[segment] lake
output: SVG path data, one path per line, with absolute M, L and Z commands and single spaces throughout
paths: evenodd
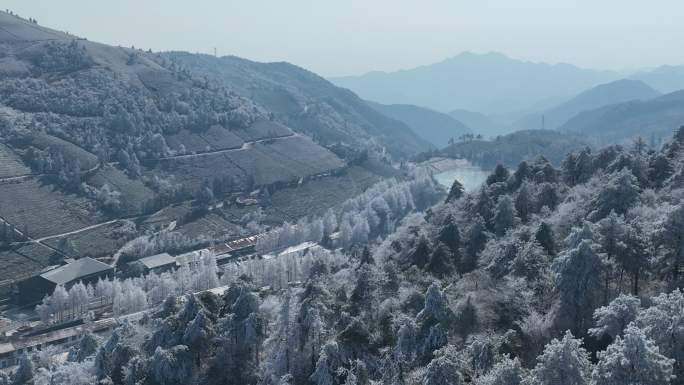
M 431 165 L 434 170 L 434 176 L 437 181 L 448 189 L 452 185 L 454 180 L 458 179 L 463 186 L 467 193 L 478 189 L 486 179 L 490 172 L 463 160 L 449 160 L 440 160 L 431 162 Z

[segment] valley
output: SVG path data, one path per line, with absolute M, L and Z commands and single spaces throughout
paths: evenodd
M 684 65 L 668 65 L 682 23 L 668 21 L 684 7 L 659 4 L 550 3 L 372 2 L 270 2 L 148 3 L 130 1 L 53 3 L 22 0 L 14 10 L 0 10 L 0 385 L 684 385 Z

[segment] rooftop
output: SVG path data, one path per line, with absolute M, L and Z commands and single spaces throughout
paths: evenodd
M 84 257 L 71 263 L 67 264 L 46 272 L 39 275 L 43 278 L 58 285 L 62 285 L 83 278 L 90 276 L 94 274 L 100 273 L 113 269 L 110 265 L 101 262 L 88 257 Z
M 150 270 L 161 267 L 177 263 L 174 257 L 167 253 L 161 253 L 148 257 L 142 258 L 138 261 L 146 268 Z

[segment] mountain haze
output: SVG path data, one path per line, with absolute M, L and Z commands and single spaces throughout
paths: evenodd
M 669 138 L 674 130 L 684 124 L 684 91 L 678 91 L 648 100 L 637 100 L 605 106 L 600 108 L 580 113 L 561 126 L 558 130 L 584 135 L 598 144 L 622 143 L 630 141 L 638 136 L 648 140 L 660 141 Z
M 544 118 L 544 127 L 547 129 L 556 129 L 580 112 L 599 108 L 607 105 L 620 103 L 635 100 L 647 100 L 661 95 L 661 93 L 650 87 L 644 82 L 637 80 L 631 80 L 623 79 L 594 87 L 579 94 L 573 98 L 550 109 L 537 113 L 530 114 L 513 124 L 513 130 L 519 130 L 537 128 L 541 127 L 542 117 Z
M 572 95 L 599 84 L 609 82 L 621 77 L 615 72 L 584 69 L 568 64 L 551 64 L 526 62 L 509 58 L 499 53 L 478 54 L 466 52 L 438 63 L 395 72 L 372 72 L 359 76 L 330 78 L 334 83 L 350 89 L 366 99 L 385 104 L 412 104 L 431 108 L 440 111 L 451 111 L 455 109 L 464 109 L 488 113 L 498 113 L 523 110 L 534 104 L 550 98 Z
M 441 148 L 447 145 L 450 139 L 455 139 L 464 134 L 474 132 L 469 127 L 447 114 L 441 113 L 433 110 L 412 105 L 404 105 L 400 104 L 386 105 L 372 102 L 368 102 L 370 106 L 385 115 L 392 118 L 405 123 L 418 135 L 422 138 L 428 141 L 436 147 Z
M 664 65 L 651 70 L 641 71 L 632 75 L 631 78 L 643 81 L 652 87 L 663 93 L 669 93 L 684 89 L 684 65 Z

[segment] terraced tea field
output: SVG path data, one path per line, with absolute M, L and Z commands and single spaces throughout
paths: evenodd
M 81 197 L 66 194 L 52 185 L 44 184 L 37 178 L 31 178 L 25 180 L 0 182 L 0 216 L 21 230 L 26 226 L 31 237 L 38 238 L 72 231 L 104 221 L 101 215 L 94 212 L 92 203 Z
M 155 196 L 154 192 L 149 188 L 143 184 L 141 180 L 137 179 L 132 179 L 122 171 L 114 167 L 107 165 L 102 168 L 94 175 L 88 179 L 88 184 L 98 187 L 108 184 L 115 190 L 121 193 L 120 200 L 123 206 L 122 213 L 127 216 L 134 215 L 141 213 L 143 204 Z
M 0 179 L 24 175 L 31 174 L 30 168 L 25 165 L 19 157 L 19 156 L 12 151 L 9 147 L 5 145 L 0 143 Z
M 123 220 L 115 223 L 105 225 L 89 230 L 66 236 L 71 242 L 76 252 L 73 257 L 87 257 L 97 258 L 111 255 L 122 246 L 133 234 L 129 232 L 129 228 Z M 58 248 L 62 238 L 48 239 L 45 243 L 54 248 Z

